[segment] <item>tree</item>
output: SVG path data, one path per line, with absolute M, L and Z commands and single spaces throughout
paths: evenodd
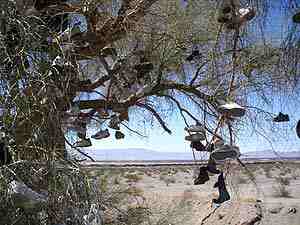
M 218 20 L 222 6 L 216 2 L 202 1 L 188 1 L 187 5 L 179 1 L 168 0 L 76 1 L 69 2 L 61 0 L 45 1 L 17 1 L 1 1 L 1 9 L 8 8 L 0 14 L 1 44 L 1 97 L 0 101 L 3 111 L 1 120 L 8 135 L 10 150 L 15 160 L 43 160 L 51 161 L 65 158 L 66 140 L 64 132 L 71 126 L 84 128 L 91 119 L 104 128 L 108 123 L 111 130 L 116 130 L 116 137 L 123 138 L 118 126 L 135 116 L 128 114 L 128 109 L 135 108 L 146 112 L 157 120 L 163 130 L 171 134 L 171 130 L 166 123 L 163 116 L 163 104 L 155 104 L 159 101 L 168 102 L 177 109 L 186 124 L 198 123 L 203 125 L 210 137 L 222 134 L 233 143 L 239 122 L 219 114 L 218 108 L 225 101 L 235 101 L 245 105 L 252 93 L 258 98 L 265 99 L 266 93 L 277 88 L 297 86 L 298 57 L 285 65 L 290 55 L 298 55 L 298 38 L 292 30 L 289 37 L 282 45 L 275 45 L 260 41 L 262 32 L 248 30 L 252 24 L 263 25 L 266 9 L 273 9 L 269 1 L 254 1 L 252 6 L 256 12 L 256 20 L 241 20 L 230 24 Z M 90 100 L 80 98 L 80 93 L 87 93 L 94 99 Z M 87 140 L 83 130 L 78 136 L 83 140 Z M 284 73 L 277 69 L 284 64 Z

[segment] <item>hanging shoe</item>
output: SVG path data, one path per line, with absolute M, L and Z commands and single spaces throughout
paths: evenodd
M 300 137 L 300 120 L 299 120 L 296 127 L 296 132 L 299 139 Z
M 120 126 L 119 125 L 121 121 L 120 120 L 118 116 L 113 116 L 111 120 L 109 122 L 108 127 L 115 130 L 120 130 Z
M 200 132 L 204 133 L 205 131 L 205 129 L 200 125 L 191 125 L 193 126 L 185 127 L 185 130 L 188 132 Z
M 139 74 L 143 76 L 144 75 L 152 71 L 154 68 L 153 64 L 150 62 L 142 62 L 144 63 L 140 63 L 134 66 L 134 68 Z M 140 78 L 142 78 L 141 76 Z
M 129 117 L 128 108 L 127 110 L 120 113 L 119 117 L 121 121 L 125 121 L 124 120 L 129 122 Z
M 289 119 L 289 115 L 288 114 L 284 114 L 281 112 L 279 112 L 279 114 L 277 116 L 273 118 L 273 122 L 287 122 L 291 119 Z
M 217 169 L 216 164 L 216 163 L 211 157 L 208 162 L 207 168 L 208 172 L 209 172 L 213 174 L 220 174 L 221 171 Z
M 214 139 L 213 143 L 215 148 L 220 148 L 218 147 L 224 146 L 224 141 L 222 139 L 218 138 Z
M 194 185 L 198 185 L 203 184 L 207 181 L 209 180 L 208 171 L 207 173 L 207 168 L 205 167 L 200 167 L 200 171 L 198 176 L 194 181 Z
M 296 23 L 300 23 L 300 11 L 296 13 L 295 13 L 292 18 L 293 22 Z
M 197 57 L 201 56 L 200 51 L 198 50 L 193 50 L 191 54 L 185 59 L 188 61 L 193 61 L 195 57 Z
M 98 140 L 102 139 L 107 138 L 110 136 L 109 130 L 107 129 L 103 130 L 98 131 L 96 134 L 95 134 L 91 136 L 92 138 Z
M 217 204 L 221 204 L 226 201 L 230 200 L 230 196 L 226 188 L 226 186 L 223 174 L 222 172 L 218 177 L 218 181 L 214 184 L 214 188 L 218 188 L 219 194 L 219 198 L 217 199 L 212 199 L 213 203 Z
M 231 17 L 222 15 L 218 17 L 217 20 L 219 23 L 229 23 L 230 22 L 230 18 Z
M 109 47 L 105 47 L 101 50 L 100 54 L 101 56 L 106 57 L 110 56 L 115 57 L 117 56 L 117 52 L 116 52 L 115 48 Z
M 235 159 L 239 157 L 240 156 L 240 152 L 238 147 L 236 146 L 224 145 L 218 148 L 215 148 L 215 149 L 211 154 L 210 156 L 215 160 L 219 161 L 220 160 L 231 159 Z
M 115 133 L 115 138 L 119 140 L 120 139 L 124 139 L 125 138 L 125 134 L 121 133 L 123 132 L 117 131 Z
M 219 106 L 218 111 L 222 114 L 227 114 L 234 117 L 240 117 L 244 116 L 246 111 L 244 107 L 241 106 L 236 103 L 232 102 L 225 104 Z
M 88 147 L 92 146 L 91 140 L 88 138 L 84 139 L 83 139 L 77 142 L 75 142 L 77 143 L 73 146 L 79 148 L 80 147 L 85 148 L 83 147 Z
M 195 142 L 191 142 L 191 148 L 195 149 L 197 151 L 206 151 L 206 149 L 204 145 L 199 141 Z
M 240 8 L 239 11 L 240 18 L 241 22 L 246 22 L 251 20 L 255 17 L 256 13 L 254 9 L 250 7 L 246 7 L 248 8 Z
M 205 134 L 201 133 L 194 133 L 196 134 L 192 134 L 185 137 L 185 140 L 193 142 L 204 141 L 205 139 Z

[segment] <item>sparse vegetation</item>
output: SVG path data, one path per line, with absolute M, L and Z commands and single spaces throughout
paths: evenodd
M 136 173 L 132 173 L 134 172 L 130 173 L 127 173 L 122 176 L 127 179 L 127 182 L 137 182 L 141 180 L 142 180 L 142 176 L 141 176 Z
M 290 185 L 290 178 L 286 177 L 277 177 L 276 180 L 277 183 L 287 186 Z
M 282 197 L 286 198 L 291 197 L 290 193 L 287 189 L 287 186 L 279 183 L 280 184 L 278 184 L 275 186 L 273 186 L 274 190 L 274 197 Z

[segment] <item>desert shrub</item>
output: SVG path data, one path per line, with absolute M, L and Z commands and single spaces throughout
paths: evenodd
M 124 213 L 119 215 L 119 221 L 123 223 L 123 224 L 138 225 L 142 224 L 150 215 L 150 211 L 147 207 L 139 206 L 130 206 L 132 207 L 128 207 L 127 211 Z
M 169 184 L 174 183 L 176 183 L 176 178 L 172 176 L 167 175 L 167 176 L 161 174 L 159 178 L 161 180 L 165 182 L 166 186 L 169 186 Z
M 284 177 L 277 177 L 276 179 L 277 183 L 281 184 L 282 185 L 286 185 L 286 186 L 290 185 L 290 178 Z
M 127 173 L 122 176 L 127 179 L 127 182 L 137 182 L 143 179 L 142 178 L 142 177 L 135 173 Z
M 262 167 L 265 173 L 265 176 L 268 178 L 272 178 L 272 174 L 271 173 L 273 168 L 271 167 L 273 166 L 267 165 L 266 165 Z
M 118 185 L 122 182 L 120 182 L 120 177 L 119 176 L 115 176 L 113 182 L 113 184 Z
M 144 192 L 141 188 L 135 187 L 128 187 L 125 191 L 124 189 L 124 193 L 125 193 L 131 196 L 142 197 L 143 197 Z
M 238 184 L 247 184 L 248 183 L 248 179 L 245 178 L 239 175 L 239 176 L 236 177 L 236 180 Z
M 279 182 L 279 184 L 273 187 L 274 191 L 274 197 L 283 197 L 288 198 L 286 197 L 291 197 L 290 193 L 287 189 L 286 185 L 280 184 Z

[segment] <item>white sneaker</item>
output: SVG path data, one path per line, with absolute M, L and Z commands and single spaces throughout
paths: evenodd
M 215 149 L 211 154 L 211 157 L 215 160 L 219 161 L 220 160 L 231 159 L 235 159 L 239 157 L 240 155 L 239 147 L 236 146 L 224 145 L 223 146 L 216 148 Z
M 239 10 L 240 18 L 242 22 L 246 22 L 252 20 L 255 16 L 256 14 L 254 9 L 249 7 L 245 8 L 240 8 Z
M 198 132 L 205 133 L 205 128 L 204 130 L 203 126 L 199 125 L 192 125 L 188 127 L 185 127 L 185 130 L 188 132 Z
M 193 142 L 204 141 L 205 139 L 205 134 L 203 133 L 194 133 L 196 134 L 192 134 L 185 137 L 185 140 Z
M 229 114 L 231 116 L 236 117 L 240 117 L 244 116 L 246 111 L 244 107 L 241 106 L 236 103 L 232 102 L 219 106 L 218 111 L 222 114 Z

